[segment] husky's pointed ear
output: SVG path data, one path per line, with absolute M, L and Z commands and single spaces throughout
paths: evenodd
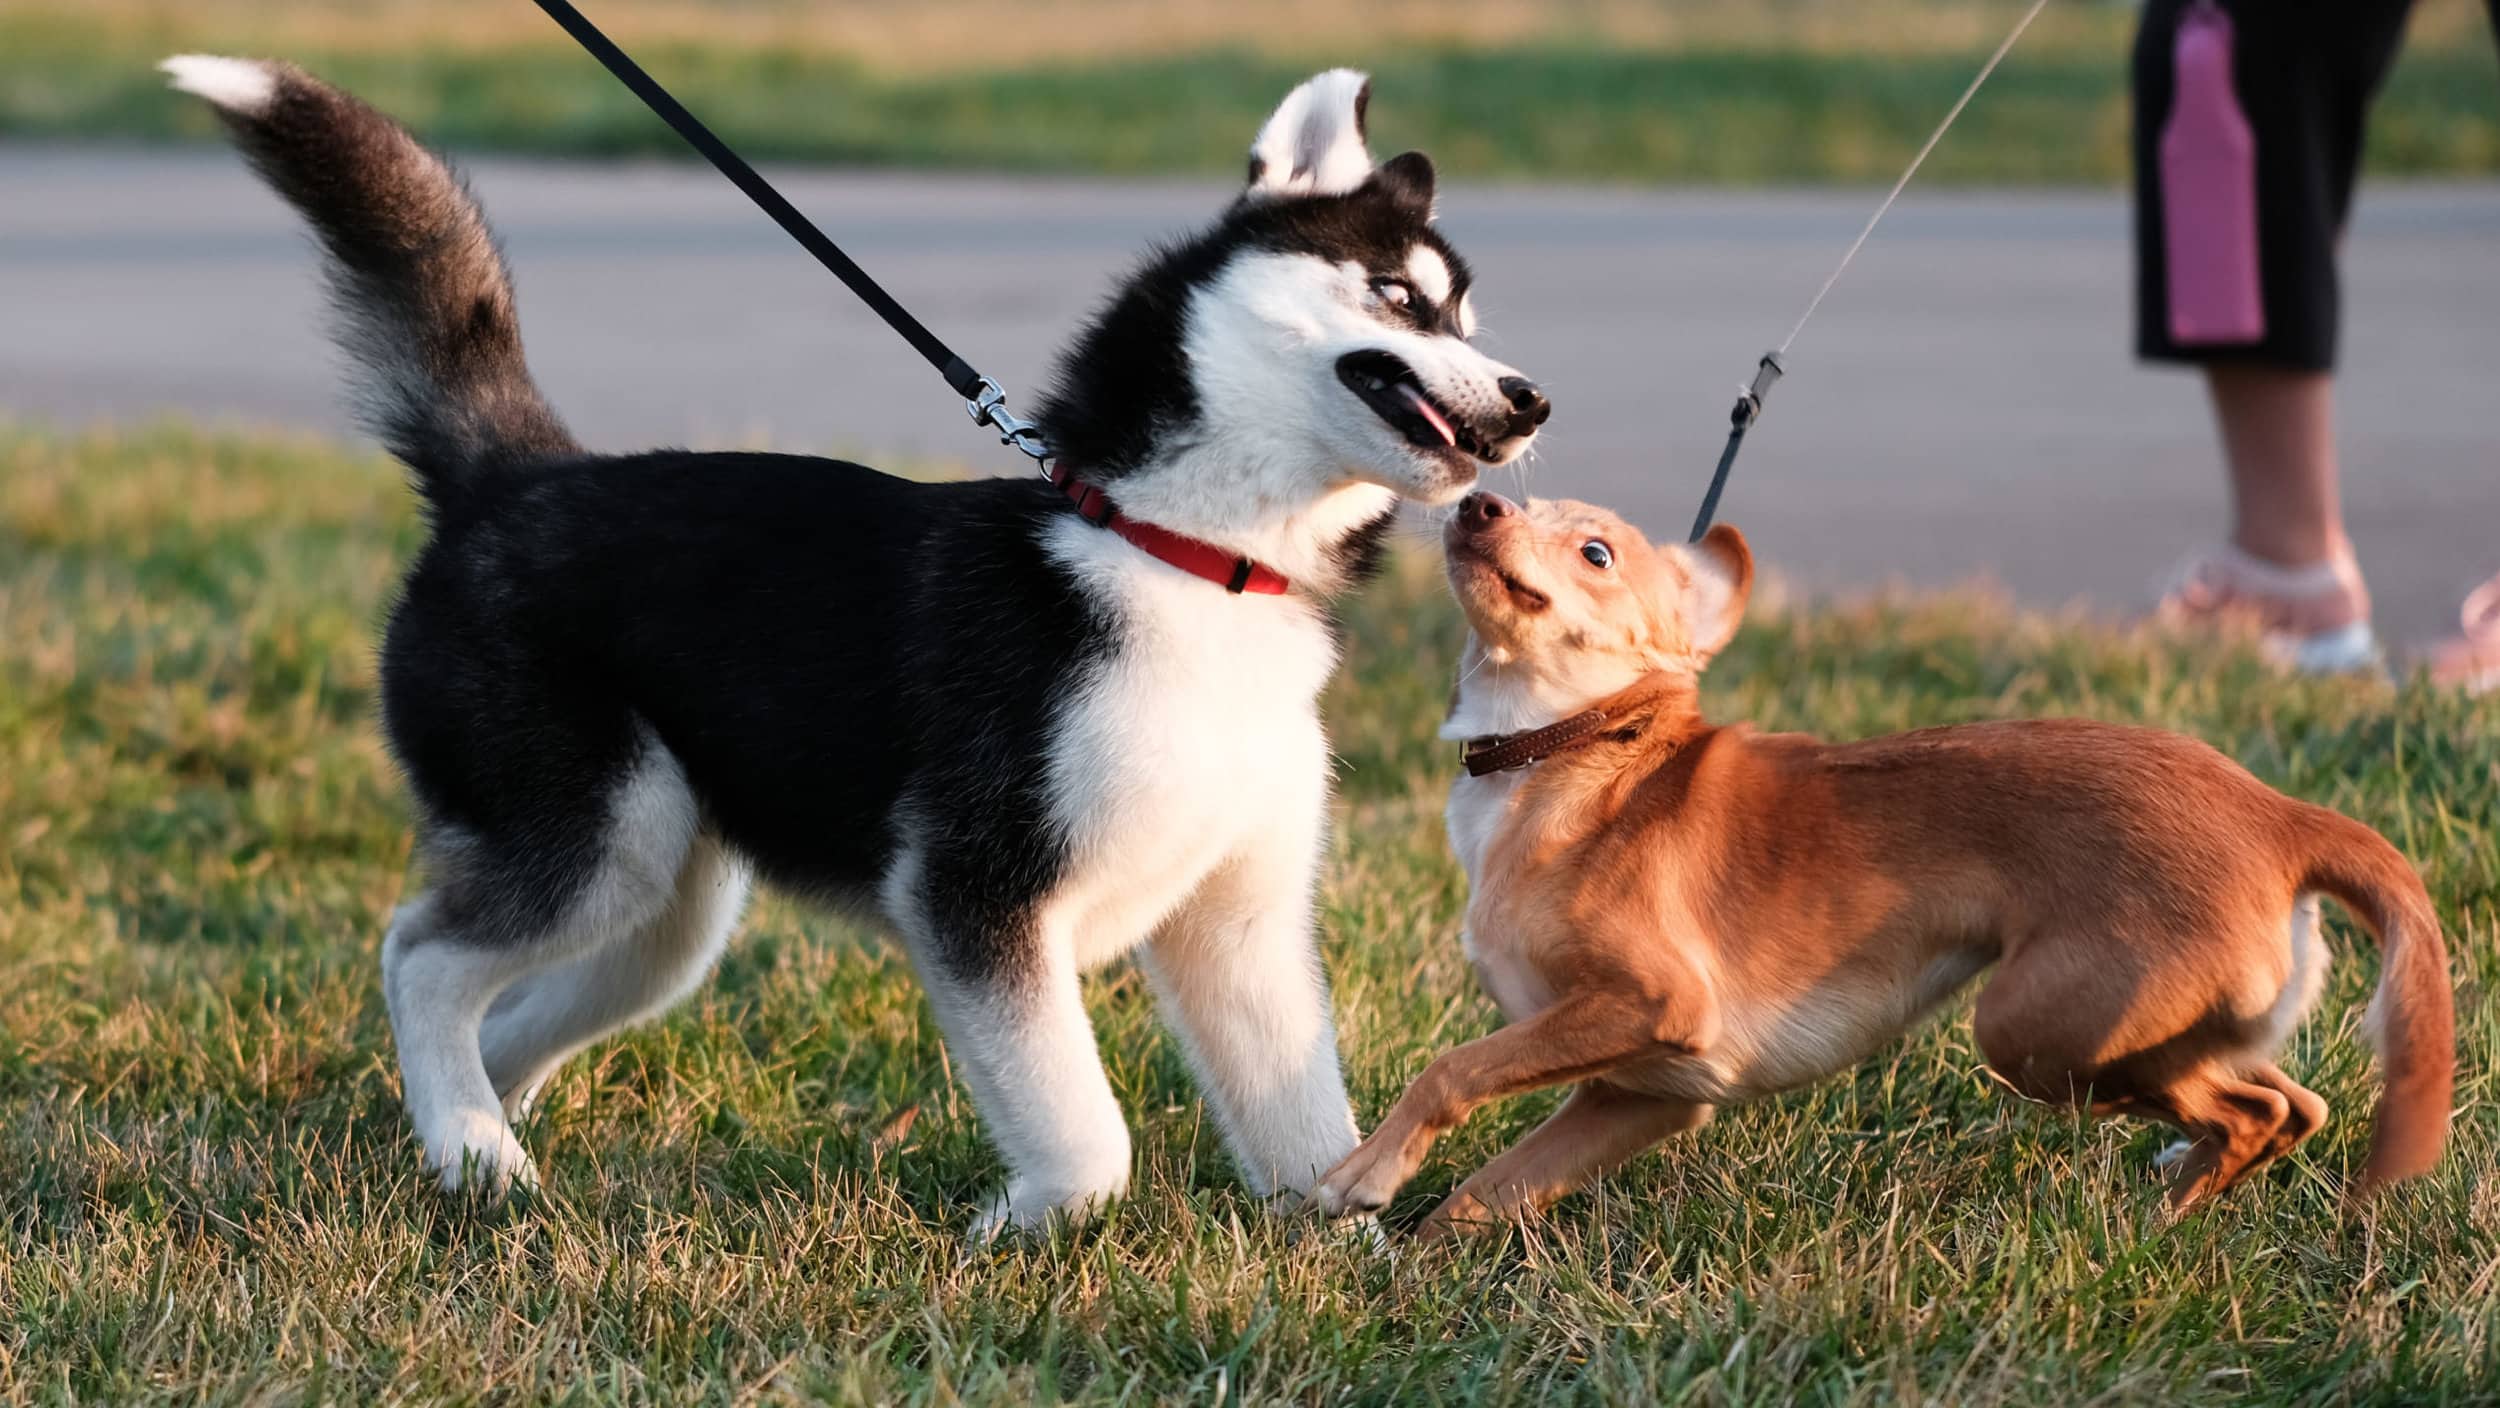
M 1721 523 L 1713 526 L 1699 543 L 1663 550 L 1677 555 L 1685 570 L 1687 582 L 1680 613 L 1689 637 L 1688 648 L 1698 661 L 1707 661 L 1733 639 L 1741 624 L 1755 574 L 1754 560 L 1745 537 L 1731 524 Z
M 1373 176 L 1393 199 L 1415 211 L 1428 221 L 1433 217 L 1436 179 L 1435 169 L 1429 157 L 1420 151 L 1411 151 L 1382 162 Z
M 1373 165 L 1365 142 L 1365 118 L 1369 88 L 1369 77 L 1352 69 L 1335 69 L 1317 75 L 1290 92 L 1259 132 L 1250 150 L 1245 198 L 1268 199 L 1315 195 L 1338 195 L 1354 190 L 1372 175 Z

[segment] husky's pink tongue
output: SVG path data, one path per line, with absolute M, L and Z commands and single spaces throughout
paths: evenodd
M 1446 445 L 1456 447 L 1456 437 L 1454 429 L 1443 416 L 1419 390 L 1410 384 L 1400 382 L 1397 388 L 1443 439 Z

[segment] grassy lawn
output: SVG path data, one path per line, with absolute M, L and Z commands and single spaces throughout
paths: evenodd
M 1407 1402 L 2490 1402 L 2500 1378 L 2500 1133 L 2491 1056 L 2500 1033 L 2500 703 L 2347 684 L 2275 684 L 2251 661 L 1961 599 L 1760 613 L 1708 682 L 1718 713 L 1845 736 L 1968 718 L 2064 713 L 2164 723 L 2212 740 L 2274 783 L 2371 821 L 2421 862 L 2450 930 L 2464 1054 L 2453 1154 L 2435 1176 L 2362 1213 L 2340 1206 L 2375 1090 L 2354 1031 L 2376 959 L 2341 926 L 2330 996 L 2285 1063 L 2337 1106 L 2333 1127 L 2213 1213 L 2166 1229 L 2148 1163 L 2162 1136 L 2015 1104 L 1984 1077 L 1959 1009 L 1849 1077 L 1724 1117 L 1520 1234 L 1386 1259 L 1334 1234 L 1295 1235 L 1238 1190 L 1137 975 L 1115 967 L 1090 988 L 1113 1080 L 1139 1132 L 1136 1194 L 1106 1222 L 1050 1244 L 963 1255 L 967 1209 L 996 1174 L 905 964 L 865 932 L 775 901 L 758 906 L 714 981 L 683 1009 L 563 1070 L 525 1137 L 547 1174 L 544 1195 L 493 1213 L 445 1204 L 414 1172 L 375 974 L 380 923 L 406 884 L 407 813 L 373 727 L 375 621 L 419 530 L 391 465 L 320 443 L 160 429 L 70 436 L 0 427 L 0 1236 L 0 1401 L 744 1400 Z M 1375 1116 L 1435 1050 L 1492 1024 L 1454 941 L 1461 891 L 1437 818 L 1451 759 L 1430 739 L 1457 639 L 1430 562 L 1415 557 L 1351 607 L 1351 664 L 1329 706 L 1343 760 L 1341 841 L 1326 884 L 1328 950 L 1357 1107 Z M 1544 1111 L 1535 1099 L 1489 1112 L 1443 1143 L 1396 1217 L 1409 1218 Z
M 1276 0 L 1256 6 L 1109 0 L 1088 4 L 961 0 L 905 7 L 854 0 L 602 0 L 584 5 L 703 117 L 753 157 L 869 164 L 1114 172 L 1233 172 L 1259 119 L 1291 83 L 1322 64 L 1356 63 L 1377 74 L 1376 146 L 1425 146 L 1461 176 L 1733 183 L 1890 180 L 2021 8 L 2015 0 L 1590 0 L 1546 6 L 1496 0 L 1355 7 L 1324 0 Z M 272 54 L 301 60 L 454 148 L 606 156 L 683 154 L 676 139 L 524 0 L 314 0 L 15 0 L 0 11 L 0 136 L 200 139 L 212 129 L 207 113 L 160 90 L 153 61 L 185 49 Z M 1928 168 L 1935 181 L 2114 182 L 2125 173 L 2127 116 L 2122 82 L 2133 12 L 2122 4 L 2055 5 Z M 2377 113 L 2370 149 L 2375 170 L 2416 174 L 2500 174 L 2500 67 L 2474 0 L 2421 0 L 2410 50 Z

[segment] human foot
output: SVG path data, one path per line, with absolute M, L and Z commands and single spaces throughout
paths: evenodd
M 2307 566 L 2288 567 L 2262 559 L 2227 543 L 2191 551 L 2160 584 L 2156 617 L 2179 624 L 2241 623 L 2257 630 L 2265 655 L 2288 668 L 2308 675 L 2374 671 L 2383 658 L 2370 624 L 2370 598 L 2356 562 L 2347 552 Z
M 2480 695 L 2500 689 L 2500 575 L 2496 575 L 2468 594 L 2461 611 L 2460 634 L 2436 644 L 2425 653 L 2422 662 L 2434 681 Z

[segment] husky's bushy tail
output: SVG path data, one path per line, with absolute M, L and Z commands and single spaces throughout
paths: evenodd
M 579 446 L 540 395 L 526 367 L 508 272 L 481 211 L 454 170 L 394 121 L 356 99 L 283 62 L 187 54 L 162 62 L 173 86 L 211 102 L 256 171 L 311 224 L 325 249 L 338 343 L 357 365 L 352 385 L 361 420 L 415 474 L 421 491 L 438 506 L 450 500 L 471 477 L 496 465 L 578 452 Z

